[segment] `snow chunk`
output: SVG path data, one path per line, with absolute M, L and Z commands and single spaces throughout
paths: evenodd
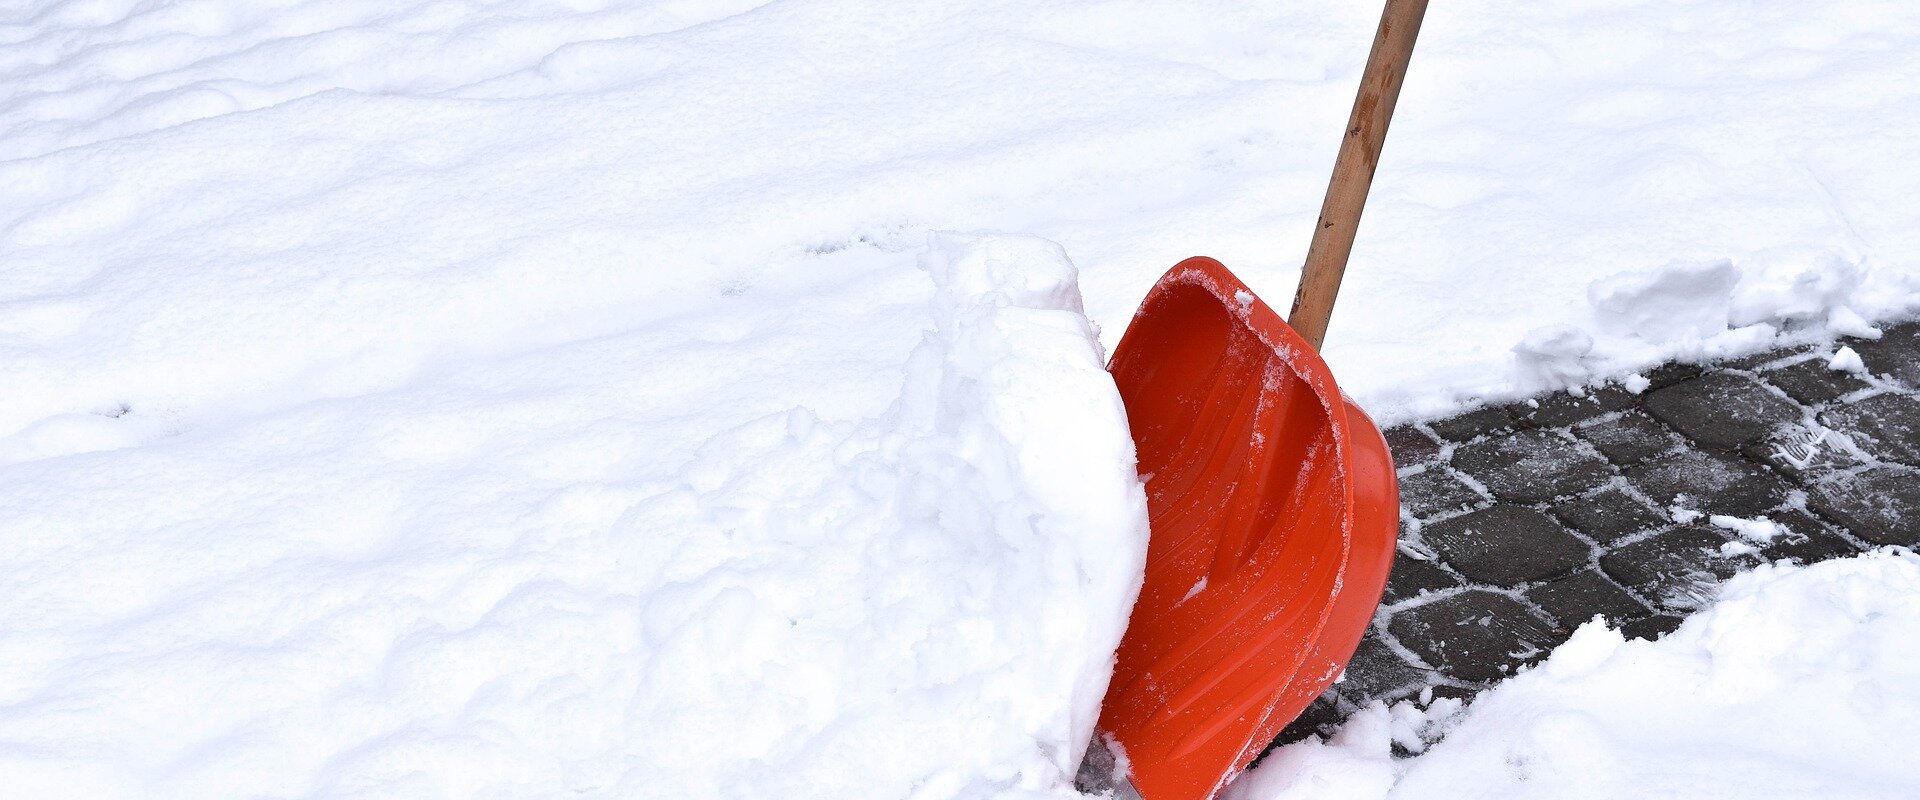
M 1882 331 L 1868 322 L 1857 312 L 1846 306 L 1835 306 L 1827 316 L 1827 326 L 1830 331 L 1837 335 L 1876 340 L 1883 335 Z
M 1594 340 L 1586 332 L 1572 326 L 1558 324 L 1532 330 L 1513 350 L 1522 370 L 1530 375 L 1543 386 L 1553 388 L 1576 386 L 1589 380 L 1593 371 L 1588 357 L 1594 346 Z
M 1850 373 L 1858 375 L 1866 373 L 1867 369 L 1860 355 L 1850 347 L 1843 346 L 1832 356 L 1827 365 L 1830 370 Z
M 1704 262 L 1673 261 L 1654 271 L 1624 273 L 1592 282 L 1588 290 L 1589 299 L 1602 323 L 1650 342 L 1663 342 L 1693 338 L 1704 339 L 1727 331 L 1733 291 L 1741 276 L 1729 259 Z
M 1749 542 L 1762 545 L 1770 543 L 1779 535 L 1786 530 L 1779 524 L 1764 516 L 1748 519 L 1727 515 L 1710 515 L 1709 522 L 1714 526 L 1733 531 Z

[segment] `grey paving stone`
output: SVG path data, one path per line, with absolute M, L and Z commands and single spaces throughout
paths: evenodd
M 1426 670 L 1410 664 L 1385 644 L 1376 638 L 1370 636 L 1363 640 L 1346 667 L 1343 677 L 1336 685 L 1343 697 L 1358 705 L 1364 705 L 1375 699 L 1393 699 L 1404 696 L 1433 681 L 1431 674 Z
M 1761 549 L 1761 557 L 1769 561 L 1789 560 L 1802 564 L 1811 564 L 1830 559 L 1854 555 L 1860 552 L 1856 546 L 1825 523 L 1804 512 L 1794 509 L 1785 509 L 1769 516 L 1786 531 Z
M 1817 357 L 1773 369 L 1762 374 L 1762 378 L 1802 403 L 1816 405 L 1832 401 L 1846 394 L 1869 387 L 1869 383 L 1849 373 L 1830 369 L 1826 358 Z
M 1396 554 L 1383 597 L 1383 603 L 1391 604 L 1414 598 L 1426 592 L 1450 588 L 1460 585 L 1457 579 L 1432 563 L 1415 558 L 1403 552 Z
M 1867 463 L 1840 440 L 1854 441 L 1857 437 L 1844 431 L 1824 431 L 1798 426 L 1779 428 L 1760 440 L 1742 446 L 1741 451 L 1748 459 L 1771 467 L 1778 473 L 1803 482 L 1819 480 L 1836 472 L 1852 469 Z
M 1912 546 L 1920 545 L 1920 474 L 1892 466 L 1880 466 L 1855 474 L 1838 476 L 1815 485 L 1809 492 L 1808 503 L 1818 513 L 1841 524 L 1855 535 L 1874 544 Z
M 1825 412 L 1819 417 L 1824 424 L 1848 433 L 1856 445 L 1879 458 L 1920 466 L 1920 399 L 1900 394 L 1888 393 L 1869 398 Z
M 1678 616 L 1663 614 L 1658 614 L 1632 621 L 1618 627 L 1624 638 L 1631 639 L 1657 640 L 1678 629 L 1684 620 Z
M 1464 681 L 1491 682 L 1510 674 L 1516 667 L 1542 658 L 1563 639 L 1550 624 L 1518 600 L 1489 590 L 1472 589 L 1392 615 L 1388 628 L 1403 645 L 1448 676 Z
M 1524 507 L 1504 503 L 1425 526 L 1421 534 L 1425 542 L 1439 552 L 1441 559 L 1471 581 L 1511 586 L 1569 571 L 1589 562 L 1592 548 L 1546 514 Z
M 1597 614 L 1604 615 L 1609 622 L 1617 626 L 1622 621 L 1636 619 L 1651 613 L 1650 609 L 1597 570 L 1588 569 L 1529 589 L 1523 594 L 1549 615 L 1561 629 L 1570 632 Z
M 1602 397 L 1593 392 L 1578 396 L 1562 392 L 1556 392 L 1543 396 L 1510 404 L 1505 409 L 1521 428 L 1552 428 L 1565 427 L 1607 413 L 1612 410 L 1602 403 Z
M 1616 464 L 1629 465 L 1673 449 L 1680 441 L 1664 426 L 1640 411 L 1629 411 L 1614 418 L 1597 420 L 1574 427 L 1572 432 L 1595 447 L 1600 452 Z
M 1411 425 L 1386 429 L 1383 434 L 1397 468 L 1405 468 L 1429 461 L 1438 457 L 1441 447 L 1440 442 Z
M 1883 329 L 1883 337 L 1878 340 L 1851 340 L 1846 343 L 1859 353 L 1871 373 L 1890 377 L 1913 389 L 1920 389 L 1920 322 L 1909 322 Z
M 1656 502 L 1669 506 L 1685 495 L 1685 508 L 1706 513 L 1751 517 L 1777 506 L 1786 499 L 1789 489 L 1786 483 L 1760 466 L 1737 458 L 1693 450 L 1682 450 L 1669 455 L 1658 457 L 1626 470 L 1628 479 Z
M 1486 486 L 1497 499 L 1528 503 L 1545 501 L 1582 492 L 1603 482 L 1612 475 L 1606 461 L 1583 450 L 1567 439 L 1549 431 L 1523 431 L 1461 446 L 1453 454 L 1452 465 Z
M 1659 389 L 1700 376 L 1705 371 L 1703 367 L 1694 364 L 1676 363 L 1669 363 L 1643 373 L 1643 377 L 1648 379 L 1650 391 Z
M 1600 557 L 1600 565 L 1609 576 L 1670 611 L 1691 611 L 1711 600 L 1718 584 L 1743 569 L 1757 565 L 1758 559 L 1750 555 L 1728 555 L 1720 549 L 1731 540 L 1726 533 L 1703 524 L 1672 529 L 1617 548 Z
M 1651 392 L 1645 400 L 1644 407 L 1648 413 L 1694 440 L 1711 447 L 1729 449 L 1760 438 L 1777 426 L 1797 422 L 1801 416 L 1800 407 L 1779 397 L 1751 378 L 1731 373 L 1715 372 Z
M 1665 516 L 1623 490 L 1610 486 L 1583 497 L 1557 503 L 1550 510 L 1570 527 L 1604 545 L 1627 535 L 1665 525 L 1667 520 Z
M 1481 495 L 1456 477 L 1442 465 L 1434 464 L 1421 472 L 1401 478 L 1399 482 L 1401 502 L 1404 510 L 1416 517 L 1423 518 L 1439 512 L 1460 509 L 1482 501 Z
M 1611 383 L 1598 386 L 1586 387 L 1587 391 L 1609 412 L 1624 410 L 1637 407 L 1643 398 L 1640 394 L 1629 391 L 1617 383 Z
M 1427 427 L 1444 439 L 1454 442 L 1464 442 L 1484 434 L 1506 429 L 1512 427 L 1513 419 L 1500 407 L 1486 407 L 1446 419 L 1428 423 Z

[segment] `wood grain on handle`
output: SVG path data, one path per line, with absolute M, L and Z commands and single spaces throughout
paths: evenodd
M 1389 125 L 1428 2 L 1424 0 L 1387 0 L 1307 255 L 1288 323 L 1317 350 L 1321 347 Z

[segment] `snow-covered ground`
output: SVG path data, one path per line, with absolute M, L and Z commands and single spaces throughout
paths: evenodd
M 1074 297 L 1109 348 L 1155 276 L 1183 256 L 1212 254 L 1284 308 L 1378 11 L 1376 2 L 877 2 L 854 0 L 14 0 L 0 11 L 0 572 L 0 782 L 41 796 L 965 796 L 1055 791 L 1089 714 L 1139 545 L 1123 432 Z M 1757 349 L 1772 337 L 1852 330 L 1920 307 L 1914 154 L 1920 152 L 1920 9 L 1906 2 L 1757 0 L 1537 3 L 1460 0 L 1431 8 L 1328 343 L 1341 383 L 1384 422 L 1642 367 L 1668 355 Z M 1007 239 L 999 261 L 932 231 L 990 229 L 1057 241 L 1079 268 L 1079 291 L 1057 250 Z
M 1147 514 L 1121 404 L 1063 253 L 1043 239 L 943 235 L 922 263 L 936 288 L 926 335 L 908 357 L 901 393 L 881 416 L 836 422 L 800 406 L 715 433 L 719 413 L 650 418 L 651 382 L 728 366 L 673 339 L 643 350 L 624 337 L 449 368 L 438 380 L 358 396 L 317 399 L 216 427 L 162 429 L 153 441 L 104 441 L 138 410 L 41 423 L 35 434 L 107 448 L 16 463 L 0 496 L 11 538 L 0 562 L 0 783 L 15 797 L 923 797 L 1068 795 L 1144 565 Z M 710 434 L 684 458 L 660 447 L 659 427 Z
M 1355 716 L 1328 744 L 1315 740 L 1283 747 L 1231 787 L 1231 800 L 1335 800 L 1507 798 L 1905 798 L 1920 788 L 1920 766 L 1910 751 L 1920 736 L 1920 568 L 1920 558 L 1907 551 L 1886 551 L 1804 567 L 1770 564 L 1724 585 L 1719 602 L 1658 642 L 1627 641 L 1601 623 L 1588 623 L 1541 665 L 1478 697 L 1463 713 L 1455 700 L 1370 707 Z M 1443 733 L 1444 739 L 1416 757 L 1397 761 L 1390 754 L 1394 742 L 1417 752 Z

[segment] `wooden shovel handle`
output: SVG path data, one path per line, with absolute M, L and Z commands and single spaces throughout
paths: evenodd
M 1428 2 L 1424 0 L 1387 0 L 1307 255 L 1288 322 L 1317 351 L 1321 346 L 1388 128 Z

